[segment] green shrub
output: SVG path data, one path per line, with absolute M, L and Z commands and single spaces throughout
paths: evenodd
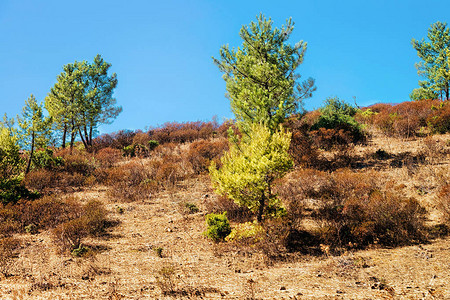
M 0 179 L 0 201 L 5 205 L 9 203 L 15 203 L 19 200 L 24 198 L 29 199 L 35 199 L 39 197 L 39 193 L 31 192 L 22 184 L 22 179 L 17 177 L 12 179 L 4 178 Z
M 264 232 L 263 226 L 255 221 L 252 222 L 247 222 L 236 225 L 232 230 L 230 234 L 226 237 L 226 241 L 234 241 L 251 240 L 255 242 L 261 240 L 262 236 L 261 234 Z
M 312 131 L 316 131 L 320 129 L 334 130 L 342 136 L 347 136 L 341 141 L 344 143 L 352 142 L 353 143 L 363 142 L 365 139 L 365 134 L 361 126 L 354 118 L 354 117 L 358 110 L 354 107 L 337 98 L 328 98 L 325 102 L 325 106 L 320 111 L 320 115 L 311 128 Z M 338 138 L 335 142 L 339 142 Z
M 190 214 L 196 213 L 200 211 L 200 210 L 196 204 L 188 202 L 187 202 L 185 203 L 184 204 L 183 213 Z
M 152 140 L 148 141 L 148 147 L 150 151 L 154 150 L 159 144 L 159 142 L 155 140 Z
M 47 148 L 43 150 L 37 151 L 33 154 L 32 162 L 32 166 L 36 169 L 46 168 L 47 169 L 53 169 L 56 167 L 65 165 L 64 164 L 64 160 L 62 157 L 58 157 L 60 156 L 55 157 L 52 149 Z
M 228 219 L 226 215 L 228 213 L 224 212 L 221 214 L 214 214 L 214 213 L 206 215 L 206 223 L 208 227 L 204 234 L 209 238 L 216 242 L 223 241 L 231 232 L 231 227 Z
M 72 256 L 79 257 L 80 257 L 86 254 L 89 250 L 90 249 L 81 245 L 77 248 L 72 250 L 71 252 Z
M 135 155 L 135 145 L 128 145 L 130 146 L 126 146 L 123 148 L 123 152 L 124 156 L 129 157 L 134 157 Z

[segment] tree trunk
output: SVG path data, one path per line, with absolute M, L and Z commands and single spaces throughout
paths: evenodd
M 86 140 L 83 136 L 82 131 L 81 133 L 81 128 L 79 128 L 79 133 L 82 141 L 86 150 L 88 150 L 88 146 Z
M 70 149 L 70 153 L 72 154 L 74 143 L 76 135 L 75 126 L 73 120 L 72 123 L 71 134 Z
M 259 206 L 258 210 L 257 219 L 258 223 L 260 223 L 262 222 L 262 218 L 264 210 L 265 202 L 265 194 L 263 193 L 259 202 Z
M 92 146 L 93 138 L 92 139 L 93 133 L 93 126 L 91 125 L 89 133 L 89 145 Z
M 67 124 L 65 122 L 64 125 L 63 133 L 62 142 L 62 148 L 65 149 L 66 143 L 67 128 Z
M 447 82 L 445 89 L 446 96 L 446 100 L 449 100 L 450 99 L 449 90 L 449 83 Z
M 32 158 L 33 158 L 35 138 L 35 133 L 33 130 L 32 135 L 31 146 L 30 155 L 27 165 L 27 167 L 25 173 L 26 174 L 28 174 L 30 170 L 31 166 Z

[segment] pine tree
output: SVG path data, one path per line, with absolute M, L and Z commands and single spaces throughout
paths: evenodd
M 260 15 L 256 21 L 247 26 L 243 26 L 239 34 L 243 41 L 242 47 L 230 49 L 228 45 L 222 47 L 220 51 L 220 59 L 213 58 L 214 62 L 224 74 L 223 78 L 226 82 L 227 95 L 231 102 L 231 107 L 242 130 L 253 122 L 267 124 L 271 131 L 275 131 L 288 115 L 297 112 L 302 105 L 302 100 L 311 96 L 313 91 L 315 91 L 314 80 L 310 78 L 304 82 L 299 82 L 300 75 L 295 72 L 303 61 L 307 45 L 303 40 L 292 46 L 287 43 L 294 27 L 292 20 L 288 19 L 285 26 L 280 29 L 272 27 L 272 20 Z
M 277 210 L 282 209 L 280 201 L 272 192 L 272 188 L 274 180 L 283 176 L 293 167 L 293 162 L 288 153 L 290 142 L 291 134 L 279 129 L 273 132 L 263 125 L 256 123 L 252 123 L 249 128 L 249 136 L 245 135 L 240 139 L 231 142 L 231 149 L 221 158 L 222 166 L 219 170 L 214 163 L 210 167 L 209 171 L 213 184 L 218 194 L 225 195 L 232 199 L 239 205 L 246 206 L 252 211 L 256 213 L 258 222 L 262 221 L 263 215 L 277 214 Z
M 113 92 L 118 83 L 116 74 L 107 75 L 111 65 L 103 60 L 99 54 L 94 59 L 93 63 L 76 61 L 72 64 L 68 64 L 63 67 L 63 71 L 57 78 L 57 82 L 52 88 L 45 101 L 45 105 L 50 114 L 56 122 L 57 126 L 62 133 L 62 147 L 65 147 L 66 135 L 70 133 L 70 147 L 73 148 L 74 141 L 78 135 L 81 139 L 86 149 L 91 150 L 94 134 L 100 124 L 109 124 L 122 111 L 121 107 L 116 106 L 116 100 L 113 96 Z
M 49 131 L 51 124 L 51 118 L 48 118 L 43 115 L 43 107 L 42 103 L 38 103 L 32 94 L 25 102 L 25 106 L 23 107 L 22 116 L 17 116 L 18 123 L 20 128 L 21 141 L 24 147 L 29 149 L 30 152 L 25 173 L 26 175 L 30 170 L 31 164 L 35 148 L 43 147 L 47 146 L 49 139 L 50 132 Z
M 423 39 L 419 41 L 412 39 L 412 44 L 418 55 L 423 61 L 415 65 L 418 70 L 418 74 L 424 77 L 427 80 L 419 81 L 420 88 L 414 90 L 410 96 L 414 100 L 426 99 L 439 97 L 443 100 L 450 100 L 450 33 L 446 23 L 438 22 L 432 24 L 427 35 L 429 42 Z

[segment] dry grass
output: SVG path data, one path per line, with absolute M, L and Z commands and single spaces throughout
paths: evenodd
M 126 202 L 112 198 L 108 187 L 99 185 L 86 188 L 73 194 L 83 205 L 93 199 L 103 203 L 111 218 L 118 221 L 119 225 L 109 229 L 108 234 L 98 237 L 86 237 L 82 242 L 93 251 L 87 257 L 75 257 L 58 252 L 50 231 L 44 230 L 37 234 L 14 234 L 14 240 L 3 245 L 13 254 L 1 261 L 2 269 L 7 268 L 8 272 L 0 281 L 0 294 L 2 299 L 450 299 L 450 265 L 450 238 L 443 236 L 426 243 L 389 249 L 373 245 L 365 250 L 349 251 L 334 256 L 325 243 L 319 247 L 324 254 L 319 256 L 296 253 L 286 253 L 282 260 L 267 260 L 267 256 L 258 249 L 245 249 L 225 243 L 217 245 L 203 236 L 205 229 L 205 214 L 211 209 L 211 203 L 224 203 L 212 192 L 207 175 L 181 177 L 163 189 L 154 190 L 138 201 Z M 405 196 L 416 198 L 427 210 L 427 224 L 434 225 L 441 223 L 441 213 L 437 198 L 441 197 L 445 182 L 449 181 L 449 135 L 434 136 L 438 143 L 420 138 L 402 141 L 375 134 L 366 146 L 356 146 L 352 161 L 357 167 L 372 170 L 389 188 L 400 190 Z M 319 171 L 309 171 L 308 178 L 312 183 L 322 178 Z M 298 214 L 306 214 L 315 203 L 308 201 Z M 373 155 L 381 148 L 390 155 L 382 159 Z M 197 206 L 199 211 L 185 213 L 186 203 Z M 168 155 L 168 149 L 156 150 L 159 160 Z M 309 221 L 306 217 L 298 226 L 307 227 Z M 306 190 L 306 184 L 303 191 L 310 194 L 317 190 Z M 422 160 L 412 159 L 421 155 L 426 157 Z

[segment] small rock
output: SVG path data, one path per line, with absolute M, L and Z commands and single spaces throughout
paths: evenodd
M 279 289 L 282 290 L 286 290 L 286 288 L 287 287 L 283 286 Z
M 336 293 L 339 294 L 343 294 L 344 292 L 340 290 L 337 290 Z

